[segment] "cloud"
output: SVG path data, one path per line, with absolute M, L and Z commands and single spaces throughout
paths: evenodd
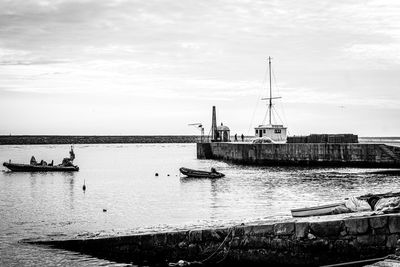
M 345 105 L 363 105 L 372 108 L 398 108 L 397 94 L 400 35 L 400 5 L 397 1 L 355 0 L 322 1 L 318 0 L 280 1 L 248 0 L 183 1 L 139 0 L 0 0 L 0 83 L 7 92 L 72 96 L 92 95 L 106 99 L 114 95 L 145 99 L 172 100 L 176 99 L 205 103 L 213 100 L 232 104 L 259 97 L 265 86 L 262 82 L 267 64 L 266 59 L 270 55 L 274 58 L 273 63 L 282 84 L 280 88 L 285 102 L 291 104 L 302 103 L 335 105 L 339 102 Z M 381 72 L 375 75 L 383 78 L 372 80 L 371 72 L 378 68 Z M 245 108 L 237 104 L 237 110 Z

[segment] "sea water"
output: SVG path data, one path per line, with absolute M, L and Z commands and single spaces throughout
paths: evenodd
M 341 201 L 346 197 L 371 193 L 380 193 L 395 190 L 400 181 L 400 175 L 374 174 L 375 169 L 341 168 L 272 167 L 261 167 L 237 165 L 219 161 L 196 159 L 196 144 L 97 144 L 73 146 L 76 156 L 75 162 L 80 168 L 80 172 L 66 173 L 21 173 L 7 172 L 4 167 L 0 174 L 0 266 L 70 266 L 119 265 L 110 261 L 72 252 L 27 244 L 19 241 L 26 239 L 39 239 L 113 236 L 143 232 L 151 232 L 210 227 L 286 219 L 291 218 L 290 209 Z M 0 161 L 28 163 L 33 154 L 37 160 L 59 163 L 68 155 L 69 145 L 24 145 L 20 146 L 0 146 Z M 197 179 L 180 177 L 179 167 L 207 170 L 213 167 L 227 176 L 219 179 Z M 85 182 L 86 192 L 82 189 Z

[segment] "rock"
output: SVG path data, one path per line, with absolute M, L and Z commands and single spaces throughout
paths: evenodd
M 178 242 L 178 247 L 181 249 L 187 248 L 187 243 L 183 241 L 179 243 Z
M 386 244 L 386 236 L 384 235 L 371 235 L 365 234 L 367 235 L 361 235 L 357 236 L 357 243 L 364 246 L 382 246 Z
M 389 228 L 390 233 L 399 233 L 400 231 L 400 216 L 396 215 L 397 216 L 389 216 L 388 222 Z
M 190 231 L 189 232 L 189 241 L 192 242 L 201 242 L 202 240 L 202 230 L 192 230 Z
M 274 225 L 255 225 L 252 230 L 254 235 L 270 235 L 274 233 Z
M 193 257 L 197 256 L 197 255 L 199 251 L 199 250 L 198 246 L 195 244 L 189 244 L 188 248 L 188 252 L 191 257 Z
M 274 229 L 274 233 L 277 235 L 291 235 L 294 233 L 295 227 L 295 223 L 291 222 L 289 223 L 281 223 L 275 224 Z
M 400 242 L 399 237 L 399 235 L 397 234 L 392 234 L 387 237 L 386 246 L 386 247 L 393 248 L 397 247 L 398 239 Z
M 305 238 L 307 235 L 309 231 L 309 223 L 305 222 L 295 223 L 295 228 L 296 238 L 300 239 L 301 238 Z
M 312 235 L 314 234 L 308 233 L 307 238 L 311 240 L 316 239 L 316 236 Z
M 338 236 L 342 230 L 343 226 L 343 220 L 339 220 L 337 221 L 336 221 L 314 222 L 310 223 L 310 229 L 312 233 L 316 236 L 321 237 L 334 236 Z
M 355 218 L 357 219 L 353 219 L 347 220 L 345 222 L 345 226 L 349 234 L 363 234 L 367 232 L 369 227 L 369 222 L 368 218 Z
M 160 246 L 164 246 L 166 243 L 166 234 L 164 233 L 157 233 L 159 234 L 154 234 L 153 236 L 155 244 L 159 245 Z
M 375 217 L 370 217 L 369 220 L 370 226 L 375 229 L 382 228 L 387 225 L 387 217 L 385 216 L 373 216 Z
M 254 234 L 253 230 L 253 226 L 245 226 L 243 227 L 244 235 L 252 235 Z

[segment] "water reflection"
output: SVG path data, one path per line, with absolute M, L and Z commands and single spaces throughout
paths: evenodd
M 217 161 L 195 159 L 196 145 L 169 144 L 153 145 L 117 144 L 119 145 L 75 145 L 76 162 L 80 167 L 79 173 L 0 173 L 0 214 L 1 218 L 0 247 L 2 254 L 0 265 L 58 265 L 57 259 L 66 258 L 66 265 L 76 265 L 83 260 L 82 256 L 69 254 L 66 256 L 52 250 L 42 250 L 32 246 L 24 247 L 16 242 L 24 238 L 51 237 L 98 236 L 104 234 L 120 234 L 147 231 L 164 231 L 178 228 L 205 227 L 225 224 L 234 225 L 242 222 L 290 217 L 290 209 L 341 200 L 352 195 L 361 195 L 369 192 L 380 193 L 393 190 L 393 185 L 400 182 L 400 174 L 369 173 L 362 169 L 346 168 L 338 169 L 324 168 L 272 167 L 240 166 Z M 66 146 L 0 146 L 0 162 L 10 158 L 24 161 L 27 155 L 35 154 L 43 158 L 59 158 L 70 148 Z M 181 166 L 206 170 L 214 167 L 227 176 L 219 179 L 182 178 L 176 175 Z M 84 195 L 82 188 L 84 178 L 90 189 Z M 90 258 L 88 261 L 102 264 L 102 260 Z M 154 172 L 160 172 L 159 178 L 154 176 Z M 107 214 L 102 212 L 102 208 L 108 208 Z

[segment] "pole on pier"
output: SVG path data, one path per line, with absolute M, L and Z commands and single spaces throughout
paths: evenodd
M 269 125 L 273 124 L 272 123 L 271 119 L 272 117 L 272 88 L 271 71 L 271 57 L 267 58 L 269 59 L 269 87 L 270 91 L 269 102 Z
M 211 141 L 216 141 L 217 139 L 217 130 L 216 113 L 216 108 L 217 107 L 213 106 L 212 111 L 212 125 L 211 132 L 212 136 L 211 137 Z

